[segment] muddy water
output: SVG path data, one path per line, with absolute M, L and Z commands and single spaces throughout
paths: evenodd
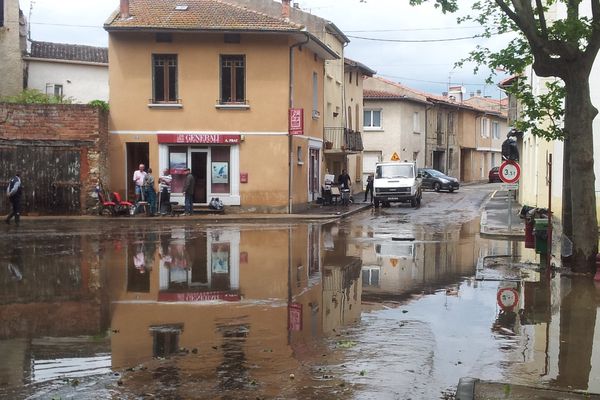
M 594 345 L 597 307 L 600 293 L 589 280 L 554 276 L 534 270 L 535 256 L 517 244 L 479 239 L 477 221 L 456 227 L 411 225 L 396 215 L 392 219 L 324 224 L 213 226 L 186 224 L 69 223 L 36 225 L 0 233 L 0 398 L 165 398 L 169 399 L 212 398 L 436 399 L 450 393 L 463 376 L 600 392 L 600 354 Z M 507 305 L 498 301 L 499 290 L 516 294 L 516 301 Z

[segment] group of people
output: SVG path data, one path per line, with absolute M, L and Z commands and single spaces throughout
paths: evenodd
M 140 164 L 138 169 L 133 173 L 133 181 L 135 185 L 136 204 L 142 201 L 148 202 L 149 210 L 149 215 L 153 216 L 157 213 L 156 204 L 155 179 L 152 175 L 152 170 L 150 167 L 146 172 L 144 164 Z M 171 213 L 171 205 L 170 198 L 172 179 L 169 169 L 164 169 L 162 174 L 160 175 L 158 184 L 159 192 L 160 215 L 163 216 Z M 185 177 L 183 191 L 185 198 L 184 215 L 192 215 L 193 211 L 193 202 L 195 186 L 195 179 L 189 168 L 184 169 Z
M 351 185 L 351 179 L 349 175 L 346 170 L 342 170 L 342 173 L 338 177 L 338 184 L 340 185 L 340 189 L 350 189 Z M 364 202 L 366 202 L 370 193 L 370 202 L 373 203 L 373 189 L 374 177 L 371 173 L 367 178 L 367 183 L 364 196 Z

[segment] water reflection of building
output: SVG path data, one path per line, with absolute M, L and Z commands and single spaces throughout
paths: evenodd
M 44 375 L 39 368 L 56 368 L 61 362 L 61 356 L 47 350 L 47 343 L 52 348 L 59 347 L 50 340 L 40 341 L 40 337 L 60 337 L 63 344 L 81 335 L 97 335 L 107 328 L 108 316 L 105 298 L 101 294 L 102 273 L 99 267 L 100 257 L 97 247 L 78 235 L 45 236 L 42 240 L 31 239 L 18 244 L 10 243 L 10 247 L 0 252 L 0 338 L 0 352 L 3 356 L 0 362 L 0 387 L 19 386 L 38 380 Z M 78 354 L 82 357 L 94 355 L 81 350 Z M 39 366 L 46 361 L 46 367 Z
M 194 231 L 184 228 L 171 228 L 157 234 L 154 255 L 135 242 L 123 250 L 107 255 L 107 263 L 121 266 L 127 273 L 120 273 L 117 267 L 109 280 L 113 300 L 111 328 L 114 333 L 111 340 L 113 368 L 129 367 L 159 357 L 167 357 L 183 348 L 190 350 L 195 349 L 202 355 L 202 363 L 193 358 L 173 358 L 177 369 L 200 374 L 210 380 L 217 380 L 219 386 L 230 388 L 264 372 L 249 369 L 249 365 L 271 367 L 278 365 L 286 370 L 301 367 L 292 355 L 308 345 L 313 339 L 350 320 L 358 318 L 360 311 L 360 285 L 357 281 L 360 269 L 360 258 L 344 256 L 345 249 L 328 254 L 319 224 L 300 224 L 289 227 L 266 227 L 261 229 L 209 228 L 204 231 Z M 144 252 L 144 268 L 140 268 L 133 257 Z M 336 250 L 340 244 L 340 237 L 336 237 Z M 271 353 L 278 354 L 276 363 Z
M 324 267 L 323 265 L 323 331 L 327 333 L 342 325 L 346 325 L 359 319 L 361 310 L 362 288 L 360 277 L 362 262 L 359 251 L 351 244 L 348 232 L 339 229 L 338 224 L 333 223 L 323 226 Z
M 363 248 L 362 257 L 364 264 L 362 268 L 362 280 L 364 291 L 364 296 L 392 296 L 396 298 L 410 295 L 416 292 L 432 290 L 457 281 L 461 276 L 470 275 L 475 271 L 477 260 L 481 253 L 480 244 L 475 240 L 479 229 L 479 221 L 473 221 L 462 226 L 458 226 L 453 230 L 437 231 L 428 227 L 415 227 L 413 232 L 404 232 L 389 238 L 383 238 Z

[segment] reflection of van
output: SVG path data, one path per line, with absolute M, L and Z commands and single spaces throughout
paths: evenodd
M 374 183 L 374 203 L 376 208 L 381 204 L 388 205 L 392 202 L 410 202 L 413 208 L 420 204 L 422 196 L 421 187 L 421 179 L 417 177 L 417 169 L 415 163 L 403 162 L 384 162 L 376 164 L 376 169 Z

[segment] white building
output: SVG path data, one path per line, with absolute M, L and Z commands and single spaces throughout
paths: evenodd
M 69 99 L 76 103 L 86 103 L 92 100 L 99 100 L 108 101 L 109 88 L 108 83 L 108 49 L 101 47 L 33 41 L 32 40 L 29 53 L 24 57 L 27 70 L 27 88 L 36 89 L 43 93 Z

